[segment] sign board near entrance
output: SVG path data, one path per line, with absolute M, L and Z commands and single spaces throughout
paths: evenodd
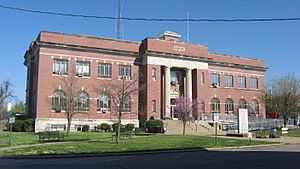
M 15 123 L 15 117 L 10 117 L 8 120 L 9 124 Z
M 246 109 L 238 109 L 238 132 L 241 134 L 247 134 L 248 132 L 248 110 Z

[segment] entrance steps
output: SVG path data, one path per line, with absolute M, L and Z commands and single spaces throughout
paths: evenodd
M 193 122 L 187 122 L 185 132 L 186 135 L 201 135 L 205 136 L 210 135 L 214 135 L 215 133 L 215 128 L 207 123 L 207 124 L 197 124 Z M 167 130 L 165 134 L 174 135 L 182 135 L 183 131 L 183 125 L 182 121 L 178 120 L 164 120 L 164 125 Z M 218 130 L 217 133 L 219 135 L 226 135 L 226 132 L 221 130 Z

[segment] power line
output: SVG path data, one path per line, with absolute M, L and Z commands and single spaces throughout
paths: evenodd
M 202 18 L 187 18 L 183 19 L 179 18 L 151 18 L 131 17 L 120 17 L 122 18 L 116 17 L 103 16 L 91 15 L 76 14 L 68 13 L 55 12 L 45 11 L 35 10 L 16 7 L 0 5 L 0 8 L 4 9 L 8 9 L 10 10 L 26 12 L 33 13 L 43 14 L 59 16 L 72 17 L 83 18 L 102 19 L 115 20 L 122 19 L 120 20 L 135 21 L 158 22 L 188 22 L 186 21 L 193 22 L 264 22 L 285 21 L 300 21 L 300 17 L 280 18 L 252 18 L 244 19 L 246 18 L 226 19 L 220 18 L 216 19 Z

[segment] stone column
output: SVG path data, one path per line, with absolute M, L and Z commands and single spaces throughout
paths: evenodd
M 191 102 L 192 100 L 192 70 L 188 68 L 186 70 L 186 97 L 190 99 Z M 192 117 L 192 111 L 189 115 L 189 117 Z
M 192 70 L 188 68 L 187 70 L 186 68 L 186 94 L 188 98 L 192 99 Z
M 166 117 L 170 117 L 170 67 L 167 67 L 166 65 L 165 70 L 165 93 L 164 91 L 165 97 L 165 115 Z

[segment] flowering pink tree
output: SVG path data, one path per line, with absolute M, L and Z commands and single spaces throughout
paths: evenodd
M 178 117 L 183 123 L 183 135 L 185 135 L 186 122 L 192 119 L 193 118 L 192 115 L 194 114 L 198 114 L 199 106 L 200 105 L 198 101 L 196 100 L 192 100 L 191 98 L 183 96 L 181 96 L 175 100 L 175 105 L 174 110 L 178 113 Z

